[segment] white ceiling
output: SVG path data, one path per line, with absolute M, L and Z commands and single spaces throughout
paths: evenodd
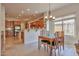
M 35 16 L 39 14 L 43 13 L 49 10 L 49 4 L 47 3 L 7 3 L 3 4 L 5 7 L 5 11 L 7 16 L 14 17 L 18 17 L 16 16 L 20 17 L 25 16 L 26 18 L 30 16 L 31 15 L 35 15 Z M 62 7 L 66 5 L 68 5 L 68 3 L 54 3 L 50 5 L 51 9 L 54 10 L 55 10 Z M 31 9 L 29 11 L 26 9 Z M 23 15 L 22 13 L 23 10 Z M 35 14 L 35 12 L 36 12 L 36 13 Z

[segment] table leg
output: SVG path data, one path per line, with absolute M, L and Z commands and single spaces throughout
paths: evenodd
M 48 51 L 48 44 L 47 46 L 47 53 Z
M 63 42 L 63 51 L 64 49 L 64 40 Z

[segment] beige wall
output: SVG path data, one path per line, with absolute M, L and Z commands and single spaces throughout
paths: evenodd
M 25 27 L 25 21 L 22 21 L 21 24 L 21 31 L 24 31 Z
M 53 16 L 59 17 L 67 15 L 78 12 L 79 10 L 79 4 L 70 4 L 66 6 L 65 6 L 54 11 L 53 12 Z
M 16 20 L 21 21 L 21 19 L 18 19 L 10 17 L 9 17 L 4 18 L 8 21 L 18 21 Z
M 0 56 L 1 54 L 1 31 L 5 31 L 5 11 L 4 7 L 0 4 Z M 5 36 L 5 33 L 4 34 Z M 4 38 L 5 40 L 5 37 Z

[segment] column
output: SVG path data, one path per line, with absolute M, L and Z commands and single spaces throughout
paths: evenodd
M 4 51 L 5 50 L 4 46 L 5 46 L 4 42 L 5 44 L 5 8 L 1 5 L 3 4 L 0 4 L 0 56 L 1 54 L 1 50 Z M 3 43 L 3 46 L 1 46 L 2 45 Z M 4 38 L 3 36 L 4 34 Z

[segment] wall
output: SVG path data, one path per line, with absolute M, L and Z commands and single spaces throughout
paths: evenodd
M 78 12 L 79 8 L 79 4 L 70 4 L 68 5 L 63 7 L 53 11 L 53 16 L 59 17 L 71 14 Z
M 25 21 L 22 21 L 21 24 L 21 31 L 24 31 L 25 27 Z
M 4 31 L 4 36 L 5 34 L 5 9 L 0 3 L 0 56 L 1 54 L 1 42 L 2 44 L 1 39 L 1 31 Z M 5 41 L 5 36 L 4 39 Z M 3 43 L 5 42 L 4 40 Z M 4 50 L 4 49 L 3 48 L 3 50 Z
M 11 17 L 6 17 L 5 19 L 8 21 L 20 21 L 22 20 Z

